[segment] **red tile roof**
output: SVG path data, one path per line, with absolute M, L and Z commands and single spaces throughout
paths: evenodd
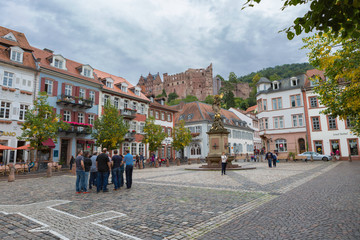
M 123 92 L 117 85 L 121 83 L 125 83 L 128 85 L 128 89 L 135 87 L 129 82 L 125 79 L 121 77 L 110 74 L 96 69 L 94 69 L 95 74 L 101 79 L 110 78 L 114 81 L 114 88 L 110 88 L 104 85 L 103 84 L 103 89 L 109 90 L 110 91 L 117 92 L 121 94 L 126 95 L 130 97 L 140 99 L 144 101 L 151 101 L 141 92 L 140 91 L 140 96 L 136 95 L 135 93 L 131 91 Z
M 255 106 L 252 106 L 246 109 L 246 113 L 252 112 L 256 110 L 257 110 L 257 105 L 253 105 Z
M 8 48 L 3 46 L 0 46 L 0 61 L 8 63 L 13 65 L 32 68 L 34 70 L 36 70 L 36 66 L 35 61 L 33 57 L 31 52 L 24 52 L 23 55 L 23 61 L 24 62 L 20 63 L 13 61 L 10 60 L 10 52 Z
M 60 69 L 55 67 L 51 66 L 49 61 L 48 58 L 55 55 L 53 53 L 33 47 L 32 47 L 35 58 L 40 60 L 40 65 L 41 67 L 61 73 L 75 77 L 94 83 L 101 84 L 101 82 L 94 75 L 94 78 L 89 78 L 82 75 L 80 73 L 78 69 L 80 66 L 85 65 L 71 60 L 66 58 L 66 66 L 67 70 Z
M 7 46 L 17 46 L 23 49 L 23 50 L 27 50 L 31 51 L 32 50 L 29 43 L 28 43 L 27 39 L 23 33 L 12 30 L 4 27 L 0 26 L 0 43 Z M 14 35 L 17 41 L 14 41 L 3 38 L 6 35 L 11 32 Z
M 174 112 L 177 112 L 177 110 L 170 106 L 166 105 L 162 105 L 159 103 L 155 101 L 154 102 L 150 102 L 150 106 L 149 107 L 151 108 L 162 109 Z

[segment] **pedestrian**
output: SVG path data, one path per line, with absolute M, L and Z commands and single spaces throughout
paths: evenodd
M 76 192 L 77 194 L 81 193 L 81 191 L 84 187 L 84 169 L 84 164 L 83 151 L 81 150 L 79 150 L 77 156 L 75 160 L 76 168 Z
M 89 185 L 89 189 L 92 189 L 93 186 L 97 186 L 97 180 L 96 182 L 97 176 L 97 169 L 96 164 L 97 152 L 94 152 L 92 156 L 91 157 L 92 164 L 90 170 L 90 176 Z
M 276 167 L 277 160 L 277 156 L 275 150 L 273 154 L 273 160 L 272 158 L 273 164 L 273 166 Z
M 116 191 L 120 189 L 120 176 L 121 172 L 120 168 L 122 164 L 122 160 L 121 156 L 118 155 L 118 150 L 114 150 L 114 154 L 112 157 L 112 175 L 113 177 L 114 189 L 112 190 Z
M 221 158 L 222 170 L 222 175 L 226 175 L 226 170 L 227 160 L 228 158 L 225 154 L 225 152 L 222 152 Z
M 124 157 L 121 153 L 120 156 L 122 160 L 120 167 L 120 187 L 123 187 L 124 185 L 124 176 L 125 168 Z
M 31 161 L 30 159 L 30 163 L 28 165 L 28 172 L 30 173 L 31 170 L 35 165 L 32 159 Z
M 109 157 L 107 154 L 107 149 L 105 148 L 103 148 L 102 153 L 98 155 L 96 161 L 98 173 L 97 176 L 97 193 L 99 193 L 101 189 L 103 192 L 107 192 L 109 191 L 107 188 L 108 183 L 109 173 L 111 169 L 111 164 L 109 158 Z
M 340 153 L 338 148 L 335 153 L 335 157 L 338 162 L 340 158 Z
M 124 158 L 124 159 L 126 166 L 125 168 L 126 180 L 127 189 L 130 189 L 132 184 L 132 180 L 133 166 L 133 157 L 129 152 L 129 150 L 126 150 L 126 154 Z
M 89 159 L 90 154 L 89 152 L 85 152 L 84 157 L 84 180 L 83 193 L 90 193 L 86 190 L 88 189 L 88 184 L 90 171 L 92 164 L 92 162 L 90 158 Z
M 142 152 L 141 151 L 139 158 L 140 156 L 140 164 L 144 165 L 143 166 L 144 169 L 145 167 L 144 159 L 145 161 L 145 159 Z
M 140 158 L 138 154 L 136 154 L 135 159 L 136 159 L 135 168 L 137 167 L 140 168 Z
M 74 156 L 71 156 L 70 163 L 70 170 L 72 170 L 72 167 L 75 162 L 75 160 Z
M 268 164 L 269 168 L 272 168 L 273 155 L 270 151 L 266 153 L 265 158 L 266 159 L 268 160 Z

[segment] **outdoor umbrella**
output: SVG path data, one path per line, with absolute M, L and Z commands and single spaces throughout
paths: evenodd
M 3 145 L 0 145 L 0 150 L 16 150 L 16 148 L 11 147 Z
M 16 148 L 18 150 L 30 150 L 34 149 L 30 147 L 30 144 L 29 144 Z

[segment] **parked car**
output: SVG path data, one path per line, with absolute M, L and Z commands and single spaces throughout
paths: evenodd
M 327 161 L 332 160 L 332 156 L 331 155 L 321 154 L 320 154 L 316 152 L 305 152 L 298 155 L 301 156 L 306 156 L 307 158 L 307 160 L 311 160 L 311 155 L 313 158 L 313 160 L 320 160 Z

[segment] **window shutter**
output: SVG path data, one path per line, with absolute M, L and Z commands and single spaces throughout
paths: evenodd
M 90 98 L 90 89 L 86 89 L 86 91 L 85 98 L 88 99 Z
M 72 117 L 72 122 L 77 122 L 77 112 L 73 112 L 71 113 Z
M 65 120 L 64 117 L 64 109 L 60 109 L 60 114 L 63 121 Z
M 41 78 L 41 85 L 40 92 L 44 92 L 45 90 L 45 78 L 43 78 L 45 77 Z
M 53 91 L 52 96 L 57 96 L 58 92 L 57 93 L 58 89 L 58 82 L 57 81 L 53 81 Z
M 101 104 L 103 107 L 104 103 L 104 94 L 102 94 L 101 100 Z
M 90 122 L 88 120 L 89 114 L 85 113 L 84 112 L 85 124 L 88 124 Z
M 62 92 L 61 92 L 64 96 L 65 92 L 65 85 L 66 85 L 63 81 L 62 86 Z
M 99 103 L 99 92 L 97 91 L 95 91 L 95 105 L 98 105 Z
M 76 86 L 72 86 L 72 96 L 76 96 Z

